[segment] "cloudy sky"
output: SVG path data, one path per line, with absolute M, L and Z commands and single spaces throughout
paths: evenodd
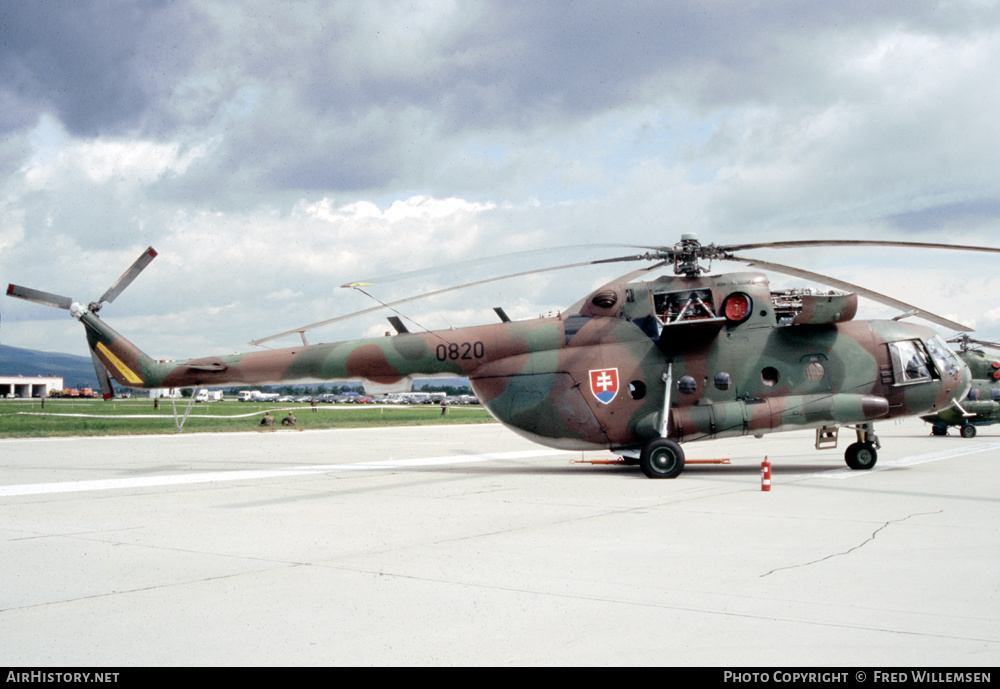
M 685 231 L 715 243 L 824 238 L 876 238 L 1000 246 L 1000 11 L 989 0 L 626 2 L 387 2 L 38 1 L 0 4 L 0 279 L 89 301 L 98 297 L 148 245 L 160 255 L 102 316 L 151 355 L 170 358 L 244 351 L 249 340 L 374 305 L 369 297 L 340 287 L 345 282 L 512 252 L 595 244 L 673 245 Z M 981 338 L 1000 339 L 1000 285 L 997 256 L 902 250 L 833 249 L 809 252 L 762 250 L 757 256 L 838 276 L 972 325 Z M 403 313 L 431 329 L 493 321 L 493 305 L 521 319 L 564 307 L 628 268 L 555 272 L 407 305 Z M 0 305 L 0 344 L 87 355 L 81 328 L 64 312 L 4 297 Z M 623 253 L 619 248 L 575 248 L 485 262 L 373 286 L 371 294 L 387 300 L 481 277 Z M 317 330 L 310 341 L 333 341 L 386 330 L 384 315 L 374 314 Z M 859 317 L 891 317 L 886 308 L 865 303 Z

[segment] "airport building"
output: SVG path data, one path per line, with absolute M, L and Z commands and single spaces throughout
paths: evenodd
M 63 388 L 63 377 L 57 377 L 4 376 L 0 376 L 0 398 L 46 398 L 52 390 L 58 390 Z

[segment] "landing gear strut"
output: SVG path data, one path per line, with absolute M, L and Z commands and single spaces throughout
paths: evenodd
M 881 446 L 870 424 L 863 424 L 856 427 L 858 441 L 847 448 L 845 452 L 845 461 L 852 470 L 869 470 L 877 463 L 877 449 Z
M 672 362 L 662 376 L 664 383 L 664 397 L 659 431 L 661 437 L 650 440 L 642 449 L 638 462 L 641 469 L 648 478 L 675 478 L 684 470 L 684 453 L 679 444 L 675 441 L 668 438 L 670 407 L 672 383 Z

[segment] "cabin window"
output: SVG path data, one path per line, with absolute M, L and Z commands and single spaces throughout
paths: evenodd
M 826 362 L 826 356 L 822 354 L 810 354 L 802 357 L 801 362 L 805 364 L 805 374 L 807 379 L 813 383 L 818 383 L 824 379 L 826 372 L 824 362 Z
M 645 383 L 639 380 L 635 380 L 629 383 L 629 393 L 632 399 L 636 400 L 640 400 L 644 398 L 646 394 L 646 387 Z
M 697 388 L 697 384 L 694 378 L 690 376 L 682 376 L 678 382 L 678 389 L 683 394 L 693 394 Z
M 779 372 L 773 367 L 768 366 L 761 371 L 761 379 L 763 384 L 768 387 L 774 386 L 779 380 Z
M 933 376 L 933 370 L 931 360 L 923 344 L 915 339 L 888 343 L 890 354 L 892 360 L 895 384 L 900 385 L 920 384 L 931 381 Z
M 819 382 L 825 377 L 825 368 L 819 361 L 813 361 L 808 364 L 806 368 L 806 373 L 807 379 L 811 382 Z
M 714 385 L 719 390 L 727 390 L 731 388 L 732 384 L 732 376 L 727 372 L 720 372 L 715 374 L 714 379 Z

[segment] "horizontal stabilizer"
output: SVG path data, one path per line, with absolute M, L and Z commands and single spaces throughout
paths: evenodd
M 217 372 L 220 371 L 224 371 L 228 369 L 227 365 L 221 362 L 207 362 L 205 363 L 186 363 L 179 365 L 183 367 L 196 370 Z

